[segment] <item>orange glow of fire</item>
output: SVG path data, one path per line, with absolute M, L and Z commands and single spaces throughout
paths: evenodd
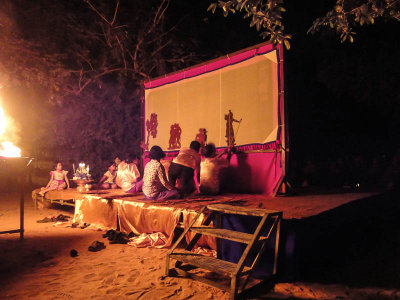
M 4 114 L 4 112 L 1 106 L 0 107 L 0 136 L 4 134 L 5 133 L 6 125 L 6 120 Z
M 0 156 L 7 157 L 21 157 L 21 149 L 16 146 L 10 141 L 4 141 L 0 143 Z M 7 121 L 4 112 L 1 106 L 0 107 L 0 141 L 2 136 L 6 131 L 7 123 Z
M 0 156 L 7 157 L 21 157 L 21 149 L 14 145 L 12 142 L 6 141 L 7 142 L 2 142 L 0 145 Z

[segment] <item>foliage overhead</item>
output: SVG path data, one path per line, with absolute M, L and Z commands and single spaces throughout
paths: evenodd
M 127 156 L 131 154 L 139 154 L 139 147 L 141 136 L 141 103 L 143 96 L 143 81 L 187 66 L 199 62 L 194 54 L 195 41 L 182 38 L 177 34 L 176 24 L 170 24 L 166 13 L 170 4 L 170 0 L 127 1 L 75 0 L 40 0 L 36 1 L 22 0 L 9 0 L 0 2 L 0 68 L 1 84 L 7 89 L 38 88 L 42 90 L 43 101 L 51 104 L 55 121 L 46 130 L 46 151 L 39 153 L 29 153 L 36 157 L 44 156 L 73 161 L 84 160 L 95 166 L 101 162 L 112 160 L 115 155 Z M 43 136 L 36 135 L 36 130 L 31 130 L 32 143 L 43 144 Z M 35 125 L 39 127 L 45 123 Z
M 128 79 L 138 84 L 142 81 L 185 66 L 191 62 L 192 55 L 190 41 L 181 41 L 176 34 L 173 27 L 167 29 L 165 13 L 169 6 L 169 0 L 132 1 L 128 2 L 113 1 L 85 0 L 59 1 L 41 0 L 39 6 L 36 1 L 16 0 L 7 4 L 12 7 L 19 35 L 13 37 L 16 42 L 25 43 L 21 48 L 28 49 L 48 63 L 47 70 L 57 70 L 64 75 L 58 77 L 52 74 L 44 79 L 53 79 L 53 90 L 55 98 L 62 98 L 79 95 L 86 87 L 98 87 L 105 78 L 117 81 Z M 17 61 L 21 65 L 28 65 L 22 61 Z
M 308 31 L 308 33 L 314 33 L 324 27 L 328 27 L 334 30 L 340 35 L 340 39 L 342 43 L 347 40 L 353 43 L 355 32 L 353 27 L 358 25 L 373 24 L 377 18 L 393 19 L 400 21 L 400 0 L 337 0 L 333 8 L 327 12 L 325 16 L 316 19 Z M 261 38 L 267 38 L 275 44 L 284 43 L 286 48 L 290 49 L 290 43 L 291 35 L 286 33 L 284 28 L 282 15 L 285 11 L 283 0 L 218 0 L 210 5 L 208 9 L 214 13 L 217 8 L 221 8 L 225 17 L 230 13 L 240 12 L 244 11 L 244 18 L 251 18 L 250 27 L 255 26 L 257 31 L 261 31 Z

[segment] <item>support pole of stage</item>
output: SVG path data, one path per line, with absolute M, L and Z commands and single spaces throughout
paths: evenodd
M 20 175 L 20 192 L 21 190 L 20 199 L 20 239 L 23 239 L 24 237 L 24 195 L 25 177 L 25 172 L 23 169 Z
M 286 113 L 287 103 L 286 105 L 284 94 L 284 73 L 283 62 L 284 64 L 283 52 L 284 50 L 282 45 L 279 45 L 278 58 L 277 58 L 279 63 L 278 67 L 279 73 L 279 88 L 278 92 L 279 102 L 280 115 L 281 123 L 280 121 L 281 143 L 281 151 L 282 171 L 282 175 L 277 185 L 273 191 L 273 197 L 277 196 L 278 193 L 285 195 L 288 191 L 288 186 L 290 189 L 290 185 L 287 180 L 287 170 L 289 155 L 289 144 L 288 123 Z

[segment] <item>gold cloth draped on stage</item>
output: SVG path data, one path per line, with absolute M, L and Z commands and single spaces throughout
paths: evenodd
M 105 230 L 113 228 L 117 228 L 118 212 L 118 207 L 112 200 L 102 199 L 98 197 L 85 195 L 83 199 L 75 200 L 75 212 L 73 222 L 86 223 L 90 224 L 100 229 Z
M 118 199 L 113 201 L 118 207 L 118 211 L 120 230 L 124 232 L 133 232 L 137 235 L 144 233 L 160 232 L 165 233 L 168 239 L 164 247 L 168 247 L 172 245 L 172 242 L 174 230 L 179 221 L 181 210 L 182 209 L 170 207 L 163 207 L 151 205 L 144 203 L 119 200 Z
M 187 228 L 201 207 L 210 204 L 240 202 L 236 197 L 227 195 L 220 195 L 216 196 L 206 195 L 195 195 L 189 196 L 184 199 L 178 199 L 158 201 L 156 200 L 151 201 L 146 199 L 142 193 L 133 195 L 125 193 L 120 189 L 110 190 L 93 190 L 86 193 L 77 192 L 76 189 L 67 189 L 69 190 L 51 191 L 45 194 L 44 200 L 49 201 L 62 201 L 72 200 L 75 206 L 75 210 L 73 222 L 84 223 L 90 224 L 92 227 L 104 230 L 115 229 L 119 228 L 120 231 L 128 233 L 132 232 L 136 235 L 158 233 L 164 233 L 167 239 L 165 245 L 156 247 L 171 247 L 175 229 L 180 221 L 183 228 Z M 211 237 L 202 237 L 197 246 L 216 249 L 215 239 Z M 199 227 L 204 221 L 206 215 L 201 215 L 194 225 Z M 31 193 L 35 201 L 37 193 L 41 190 L 37 189 Z
M 111 229 L 116 229 L 119 224 L 120 231 L 128 233 L 132 232 L 138 235 L 144 233 L 150 234 L 157 232 L 164 233 L 167 237 L 166 244 L 161 247 L 171 247 L 175 229 L 181 218 L 184 228 L 188 228 L 189 224 L 197 214 L 196 210 L 205 205 L 217 202 L 224 203 L 232 201 L 232 197 L 227 197 L 219 196 L 218 201 L 212 197 L 199 196 L 180 200 L 156 201 L 148 201 L 141 195 L 129 195 L 122 199 L 118 199 L 118 196 L 114 199 L 100 195 L 83 195 L 82 199 L 75 200 L 75 209 L 74 222 L 87 223 L 94 227 L 100 228 L 104 230 Z M 199 242 L 198 246 L 216 249 L 215 239 L 210 237 L 202 237 Z M 205 219 L 205 215 L 201 215 L 194 225 L 200 226 Z

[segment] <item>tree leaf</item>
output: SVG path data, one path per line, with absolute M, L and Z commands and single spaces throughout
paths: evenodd
M 209 7 L 207 8 L 207 12 L 211 10 L 212 12 L 213 13 L 214 13 L 217 7 L 217 3 L 211 3 Z
M 288 50 L 290 50 L 290 42 L 289 41 L 285 39 L 284 42 L 285 48 Z

